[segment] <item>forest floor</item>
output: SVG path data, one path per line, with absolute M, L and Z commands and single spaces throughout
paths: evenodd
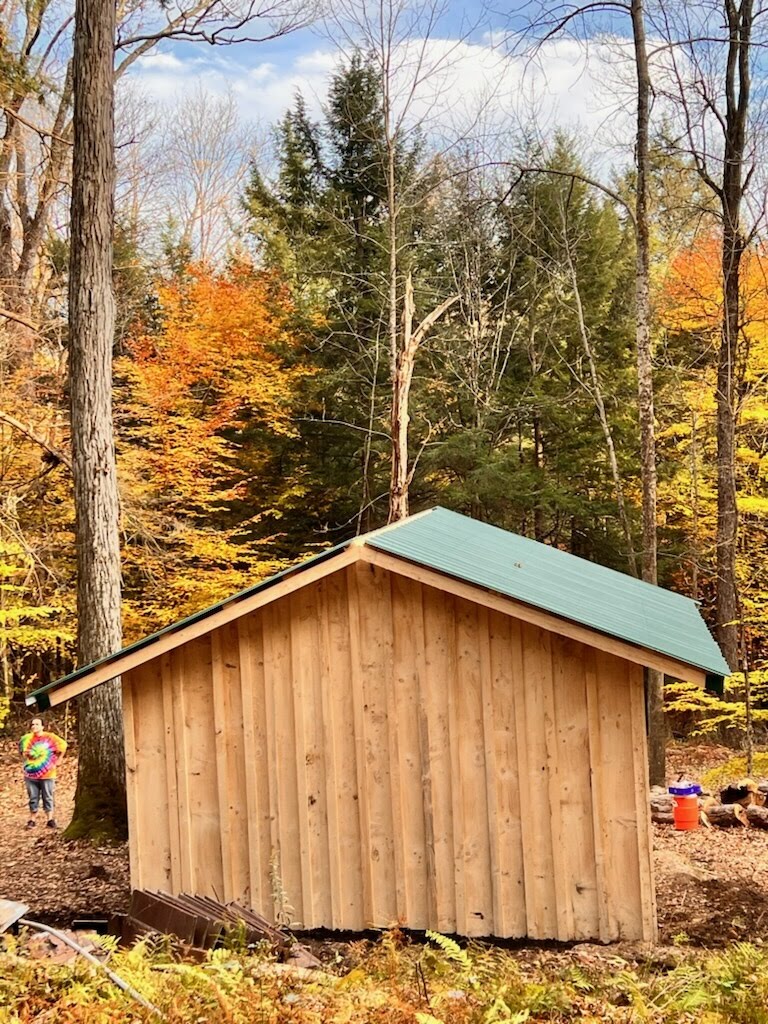
M 98 848 L 86 841 L 65 842 L 61 830 L 71 820 L 78 763 L 74 757 L 65 756 L 59 767 L 56 791 L 56 818 L 60 828 L 52 831 L 45 827 L 45 817 L 40 810 L 36 827 L 27 831 L 25 827 L 29 815 L 16 741 L 2 739 L 0 743 L 0 897 L 25 903 L 30 907 L 30 915 L 43 923 L 68 926 L 74 918 L 110 915 L 125 910 L 130 891 L 127 844 Z
M 764 886 L 768 873 L 768 832 L 743 829 L 701 829 L 691 832 L 678 832 L 667 826 L 653 826 L 658 915 L 661 943 L 717 948 L 735 941 L 768 941 L 768 892 Z M 26 902 L 35 918 L 46 923 L 69 926 L 74 918 L 107 916 L 125 911 L 130 894 L 127 845 L 96 847 L 84 841 L 66 842 L 60 830 L 46 830 L 42 813 L 36 828 L 26 831 L 27 810 L 16 747 L 12 740 L 0 740 L 0 897 Z M 721 746 L 678 746 L 670 751 L 670 779 L 683 771 L 693 777 L 733 756 L 733 752 Z M 61 765 L 57 790 L 57 819 L 62 826 L 69 822 L 73 803 L 76 772 L 76 758 L 67 756 Z

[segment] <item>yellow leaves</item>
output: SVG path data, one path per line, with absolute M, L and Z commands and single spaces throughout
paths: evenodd
M 741 512 L 745 514 L 760 516 L 764 517 L 768 516 L 768 498 L 754 495 L 742 495 L 738 495 L 738 505 Z

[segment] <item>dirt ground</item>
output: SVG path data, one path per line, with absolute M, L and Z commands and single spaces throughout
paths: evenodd
M 27 904 L 37 920 L 50 924 L 69 925 L 74 918 L 102 916 L 124 911 L 129 896 L 128 845 L 101 848 L 84 841 L 64 842 L 60 830 L 47 830 L 42 810 L 38 815 L 39 820 L 35 829 L 25 830 L 28 812 L 16 742 L 0 739 L 0 898 L 16 900 Z M 76 759 L 66 756 L 60 766 L 56 792 L 56 815 L 59 825 L 65 826 L 71 818 L 76 778 Z
M 702 829 L 686 833 L 664 826 L 653 826 L 658 916 L 661 942 L 716 948 L 735 940 L 768 941 L 768 832 L 743 829 Z M 24 827 L 27 818 L 25 796 L 14 741 L 0 739 L 0 898 L 19 900 L 29 905 L 33 914 L 43 922 L 67 926 L 77 917 L 97 917 L 125 911 L 129 895 L 128 855 L 126 846 L 94 847 L 85 842 L 65 842 L 60 832 L 46 829 L 41 820 L 36 828 L 28 831 Z M 695 778 L 708 768 L 732 757 L 734 752 L 719 747 L 672 747 L 669 760 L 669 779 L 677 778 L 681 770 Z M 76 771 L 75 757 L 64 758 L 57 789 L 57 818 L 63 826 L 69 821 L 73 802 Z

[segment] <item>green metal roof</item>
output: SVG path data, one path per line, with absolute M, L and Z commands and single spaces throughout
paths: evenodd
M 502 594 L 601 632 L 673 658 L 714 675 L 729 675 L 730 670 L 693 600 L 549 546 L 438 507 L 430 512 L 369 536 L 365 542 L 375 548 L 464 581 Z
M 466 582 L 518 600 L 600 632 L 668 656 L 718 677 L 731 672 L 693 600 L 535 541 L 439 507 L 359 538 L 371 547 Z M 26 700 L 44 710 L 48 705 L 47 694 L 101 666 L 152 645 L 159 638 L 178 631 L 260 591 L 268 589 L 289 575 L 332 557 L 350 544 L 349 540 L 327 550 L 98 661 L 85 666 L 31 693 Z
M 148 636 L 120 650 L 79 668 L 69 674 L 30 693 L 25 699 L 27 705 L 37 704 L 40 710 L 47 710 L 46 694 L 71 682 L 102 666 L 149 646 L 162 637 L 181 630 L 187 626 L 200 621 L 227 607 L 276 584 L 289 575 L 329 558 L 349 546 L 349 540 L 321 552 L 249 587 L 216 604 L 175 622 Z

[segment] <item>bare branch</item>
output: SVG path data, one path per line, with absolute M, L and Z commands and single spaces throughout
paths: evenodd
M 56 464 L 63 464 L 71 473 L 72 467 L 72 463 L 70 457 L 60 450 L 53 446 L 35 431 L 30 427 L 22 423 L 17 419 L 11 415 L 0 410 L 0 421 L 5 423 L 42 448 L 54 460 Z

